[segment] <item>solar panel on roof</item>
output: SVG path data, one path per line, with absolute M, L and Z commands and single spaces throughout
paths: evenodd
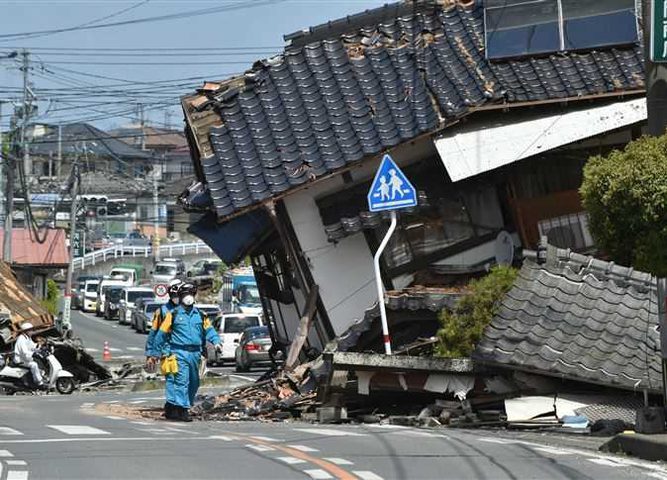
M 581 50 L 605 46 L 632 44 L 638 42 L 638 30 L 634 0 L 485 0 L 486 55 L 488 59 L 500 59 L 572 50 Z

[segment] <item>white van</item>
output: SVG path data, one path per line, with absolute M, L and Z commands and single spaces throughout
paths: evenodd
M 106 294 L 109 286 L 132 286 L 133 284 L 131 278 L 126 275 L 117 275 L 115 276 L 104 277 L 99 283 L 97 293 L 97 301 L 95 311 L 96 316 L 101 316 L 104 314 L 106 306 Z
M 140 298 L 147 298 L 154 302 L 155 296 L 153 289 L 149 287 L 128 287 L 123 290 L 121 296 L 118 321 L 121 324 L 131 324 L 132 312 L 135 307 L 135 302 Z
M 85 281 L 83 289 L 82 303 L 81 307 L 82 311 L 86 312 L 90 312 L 95 311 L 97 302 L 97 290 L 100 280 L 98 279 L 90 279 Z

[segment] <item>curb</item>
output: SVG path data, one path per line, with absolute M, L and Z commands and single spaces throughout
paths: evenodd
M 620 433 L 598 448 L 602 451 L 612 453 L 621 453 L 646 460 L 655 461 L 667 461 L 667 434 L 649 435 L 633 433 Z

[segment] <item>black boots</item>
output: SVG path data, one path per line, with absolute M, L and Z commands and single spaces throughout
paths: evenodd
M 164 408 L 165 414 L 165 418 L 168 420 L 187 422 L 192 422 L 192 418 L 190 416 L 187 408 L 182 407 L 166 402 Z

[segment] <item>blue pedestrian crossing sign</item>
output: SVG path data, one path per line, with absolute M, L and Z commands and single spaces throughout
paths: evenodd
M 417 193 L 414 187 L 388 154 L 384 157 L 378 169 L 368 194 L 368 203 L 370 212 L 375 212 L 389 210 L 394 210 L 416 206 L 417 204 Z

